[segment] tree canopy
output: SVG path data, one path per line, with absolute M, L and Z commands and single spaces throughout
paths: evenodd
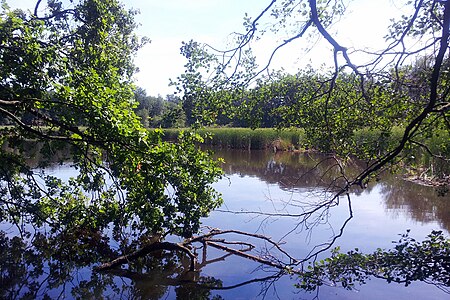
M 137 71 L 132 61 L 136 52 L 148 39 L 139 39 L 134 32 L 137 26 L 134 20 L 136 11 L 127 9 L 117 0 L 48 1 L 46 6 L 39 0 L 31 11 L 13 10 L 3 0 L 0 15 L 0 115 L 5 126 L 1 127 L 0 174 L 0 220 L 12 222 L 20 228 L 24 221 L 39 226 L 46 224 L 55 232 L 81 226 L 101 231 L 112 223 L 118 228 L 128 226 L 140 234 L 175 234 L 190 236 L 199 229 L 199 219 L 222 202 L 210 185 L 222 174 L 216 163 L 193 144 L 200 138 L 193 134 L 184 134 L 178 143 L 163 142 L 161 130 L 145 130 L 133 110 L 137 105 L 134 96 L 133 74 Z M 38 168 L 65 160 L 80 173 L 77 177 L 66 180 L 47 174 Z M 58 149 L 66 149 L 67 156 L 63 158 L 55 156 Z M 32 159 L 38 154 L 44 158 L 37 165 Z
M 294 126 L 304 128 L 309 145 L 325 153 L 335 153 L 340 159 L 359 153 L 369 160 L 366 170 L 354 178 L 349 178 L 344 190 L 353 185 L 364 185 L 373 175 L 391 165 L 409 158 L 412 148 L 429 153 L 436 158 L 445 159 L 447 146 L 443 145 L 436 151 L 424 142 L 424 138 L 435 135 L 448 136 L 450 128 L 448 104 L 448 44 L 450 7 L 448 1 L 423 0 L 419 1 L 396 1 L 407 13 L 398 20 L 393 20 L 387 31 L 384 44 L 375 50 L 347 48 L 333 32 L 333 25 L 344 15 L 349 4 L 340 0 L 318 1 L 314 0 L 280 1 L 270 1 L 257 17 L 246 16 L 243 33 L 235 33 L 235 44 L 228 49 L 219 50 L 213 46 L 192 41 L 185 43 L 181 49 L 187 60 L 185 73 L 178 78 L 178 86 L 183 95 L 188 118 L 207 124 L 223 122 L 219 115 L 228 115 L 228 121 L 240 120 L 253 127 L 275 126 L 281 128 Z M 289 47 L 294 40 L 304 41 L 305 47 L 309 47 L 309 39 L 320 37 L 331 47 L 329 67 L 322 70 L 306 68 L 293 75 L 271 70 L 271 61 L 281 48 Z M 359 130 L 371 130 L 379 133 L 380 140 L 385 140 L 396 125 L 404 131 L 398 142 L 380 151 L 379 147 L 355 149 L 355 139 Z M 252 53 L 253 47 L 258 47 L 258 41 L 279 34 L 288 35 L 272 51 L 268 60 L 259 65 Z M 364 55 L 365 63 L 358 63 L 354 57 Z

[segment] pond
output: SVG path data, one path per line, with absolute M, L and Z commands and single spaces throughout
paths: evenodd
M 306 153 L 275 153 L 260 151 L 245 151 L 228 150 L 215 152 L 217 156 L 224 158 L 225 175 L 214 187 L 223 194 L 224 204 L 201 222 L 206 226 L 223 229 L 232 229 L 269 236 L 294 257 L 301 258 L 325 248 L 329 249 L 317 255 L 318 259 L 330 256 L 329 248 L 340 247 L 342 252 L 357 248 L 366 254 L 380 248 L 391 249 L 400 236 L 409 230 L 409 235 L 421 241 L 433 230 L 442 230 L 447 237 L 450 230 L 450 195 L 441 196 L 433 188 L 417 185 L 390 174 L 385 174 L 363 189 L 352 190 L 349 198 L 341 197 L 337 205 L 318 211 L 303 223 L 302 212 L 321 201 L 331 189 L 337 174 L 332 161 Z M 373 278 L 352 290 L 347 290 L 337 286 L 322 286 L 317 292 L 309 293 L 294 287 L 299 281 L 298 276 L 279 275 L 278 271 L 254 261 L 225 253 L 210 247 L 206 252 L 199 251 L 199 272 L 185 272 L 186 258 L 179 254 L 162 252 L 146 257 L 140 266 L 129 270 L 124 266 L 120 269 L 104 274 L 92 272 L 93 261 L 79 259 L 75 249 L 69 249 L 67 254 L 45 259 L 43 254 L 52 249 L 36 250 L 27 249 L 14 240 L 14 228 L 3 223 L 0 229 L 7 233 L 0 235 L 2 259 L 1 268 L 3 291 L 0 296 L 7 298 L 44 298 L 47 294 L 50 298 L 171 299 L 395 299 L 448 299 L 449 295 L 439 287 L 421 282 L 414 282 L 407 287 Z M 70 177 L 74 171 L 67 165 L 51 167 L 50 171 L 64 178 Z M 247 242 L 255 243 L 260 254 L 273 249 L 269 244 L 246 238 Z M 212 290 L 202 287 L 204 282 L 216 287 Z M 237 237 L 229 234 L 226 238 L 231 240 Z M 17 254 L 22 247 L 26 254 Z

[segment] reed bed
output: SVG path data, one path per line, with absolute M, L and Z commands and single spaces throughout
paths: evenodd
M 221 148 L 253 150 L 288 151 L 305 151 L 315 148 L 307 141 L 304 130 L 297 128 L 279 130 L 270 128 L 251 129 L 247 128 L 213 127 L 198 129 L 198 133 L 205 137 L 205 145 Z M 411 173 L 426 178 L 449 178 L 450 170 L 450 134 L 444 130 L 436 130 L 431 134 L 418 140 L 416 144 L 409 144 L 403 152 L 402 165 L 411 171 Z M 354 156 L 364 160 L 370 160 L 383 155 L 397 146 L 403 135 L 403 127 L 394 127 L 389 132 L 367 128 L 355 130 L 349 138 L 354 147 Z M 170 140 L 176 140 L 181 130 L 192 130 L 190 129 L 164 129 L 165 139 Z M 305 145 L 310 145 L 310 149 Z
M 267 149 L 280 151 L 295 150 L 302 149 L 305 139 L 303 130 L 296 128 L 279 130 L 270 128 L 251 129 L 249 128 L 233 128 L 225 127 L 221 128 L 217 127 L 210 127 L 197 130 L 203 136 L 208 136 L 205 140 L 205 144 L 217 147 L 224 148 L 238 149 L 259 150 Z M 165 138 L 169 140 L 175 140 L 182 129 L 164 129 Z

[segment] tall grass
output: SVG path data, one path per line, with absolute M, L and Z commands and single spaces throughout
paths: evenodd
M 209 136 L 205 140 L 205 144 L 225 148 L 239 149 L 258 150 L 268 149 L 288 151 L 289 150 L 302 149 L 304 142 L 304 130 L 295 128 L 279 130 L 270 128 L 251 129 L 249 128 L 230 128 L 226 127 L 220 128 L 211 127 L 198 130 L 198 133 L 204 136 Z M 181 129 L 164 129 L 165 138 L 169 140 L 175 140 L 177 137 Z
M 408 143 L 401 154 L 402 165 L 408 169 L 412 176 L 422 179 L 432 180 L 443 179 L 449 180 L 450 170 L 450 135 L 447 130 L 437 129 L 427 135 L 420 135 L 414 138 L 414 142 Z M 358 158 L 367 159 L 375 158 L 387 153 L 399 145 L 399 141 L 403 138 L 404 129 L 399 127 L 395 127 L 389 132 L 382 132 L 378 130 L 360 129 L 354 132 L 355 154 Z
M 221 128 L 211 127 L 198 130 L 201 135 L 206 136 L 204 144 L 222 148 L 257 150 L 269 149 L 274 151 L 299 150 L 304 150 L 309 143 L 303 130 L 296 128 L 280 130 L 268 128 L 257 129 L 243 128 Z M 449 178 L 450 170 L 450 136 L 446 130 L 436 130 L 430 136 L 419 139 L 416 144 L 408 144 L 402 153 L 402 164 L 409 169 L 413 175 L 425 178 Z M 403 135 L 404 129 L 400 127 L 394 127 L 388 132 L 366 128 L 355 130 L 350 138 L 354 148 L 354 156 L 364 160 L 370 160 L 381 156 L 397 146 Z M 164 129 L 165 138 L 169 140 L 176 140 L 181 129 Z

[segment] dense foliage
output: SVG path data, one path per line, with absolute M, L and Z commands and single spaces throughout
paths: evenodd
M 173 127 L 182 128 L 186 126 L 185 114 L 181 106 L 180 99 L 173 95 L 167 95 L 165 99 L 161 96 L 156 97 L 147 95 L 146 91 L 140 87 L 135 90 L 135 99 L 138 103 L 138 106 L 134 110 L 139 117 L 143 126 L 147 128 L 175 128 Z
M 445 238 L 442 232 L 432 232 L 424 241 L 418 242 L 404 233 L 393 249 L 387 250 L 378 249 L 372 254 L 363 254 L 357 249 L 344 253 L 340 253 L 338 248 L 334 249 L 332 256 L 310 265 L 302 276 L 304 280 L 298 286 L 303 289 L 315 291 L 319 285 L 327 284 L 340 285 L 347 289 L 354 289 L 356 284 L 364 284 L 371 278 L 380 278 L 389 282 L 401 283 L 407 286 L 415 281 L 422 281 L 431 283 L 447 288 L 450 284 L 450 241 Z
M 21 230 L 23 222 L 38 226 L 49 224 L 53 232 L 81 226 L 101 230 L 114 223 L 117 231 L 129 226 L 139 234 L 147 233 L 190 235 L 198 230 L 200 219 L 221 203 L 220 198 L 210 185 L 221 173 L 215 162 L 193 144 L 201 139 L 193 133 L 182 135 L 179 143 L 162 142 L 162 132 L 158 130 L 150 131 L 144 129 L 133 110 L 137 105 L 134 96 L 132 77 L 135 71 L 133 56 L 146 40 L 139 40 L 135 34 L 134 11 L 127 10 L 116 0 L 89 0 L 71 1 L 69 8 L 62 5 L 66 2 L 51 0 L 46 7 L 38 0 L 34 11 L 11 10 L 4 1 L 0 14 L 0 116 L 8 126 L 1 127 L 0 174 L 0 221 L 14 222 Z M 78 176 L 68 179 L 58 178 L 38 169 L 46 165 L 66 160 L 78 171 Z M 65 149 L 65 157 L 57 157 L 60 149 Z M 34 163 L 33 156 L 41 156 L 39 164 Z

